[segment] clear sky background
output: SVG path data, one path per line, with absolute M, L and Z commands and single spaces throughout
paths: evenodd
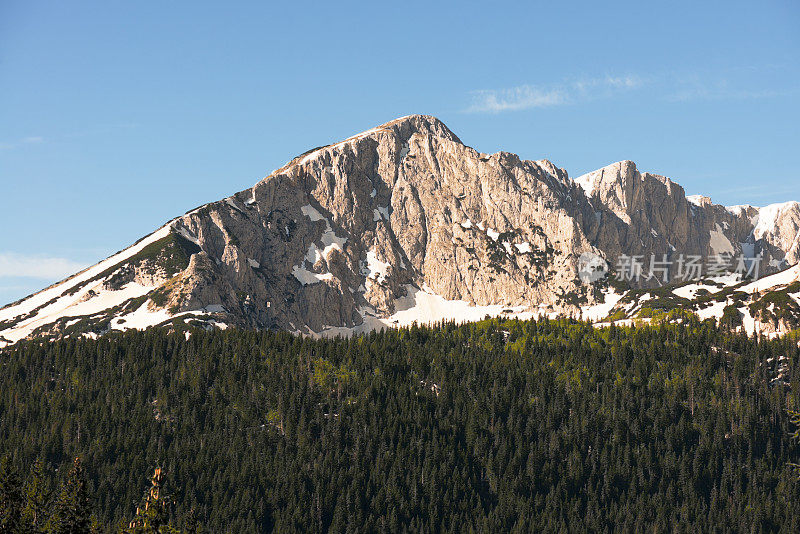
M 765 204 L 800 198 L 800 104 L 800 3 L 796 0 L 751 2 L 419 2 L 161 2 L 0 0 L 0 306 L 41 288 L 128 245 L 175 216 L 248 187 L 296 155 L 409 113 L 437 115 L 467 144 L 483 152 L 512 151 L 527 159 L 549 158 L 573 177 L 622 159 L 634 160 L 641 170 L 668 175 L 692 193 L 708 194 L 716 204 Z

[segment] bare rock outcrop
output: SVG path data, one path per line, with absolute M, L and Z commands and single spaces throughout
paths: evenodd
M 204 317 L 218 324 L 316 333 L 330 327 L 357 327 L 369 316 L 384 317 L 396 313 L 398 302 L 414 288 L 424 288 L 444 299 L 483 307 L 492 305 L 570 313 L 603 298 L 578 280 L 579 257 L 587 252 L 604 259 L 612 269 L 621 255 L 675 255 L 764 254 L 772 271 L 799 260 L 800 206 L 796 203 L 759 209 L 748 207 L 724 208 L 703 197 L 687 197 L 682 187 L 663 176 L 639 171 L 632 161 L 617 162 L 574 180 L 548 160 L 526 161 L 511 153 L 484 154 L 462 143 L 441 121 L 431 116 L 414 115 L 397 119 L 340 142 L 301 154 L 248 189 L 180 216 L 140 244 L 106 260 L 95 276 L 80 276 L 63 282 L 63 292 L 53 290 L 0 310 L 0 334 L 9 340 L 49 331 L 43 313 L 60 321 L 59 332 L 67 332 L 75 314 L 90 309 L 91 325 L 150 324 L 141 317 L 165 317 Z M 118 298 L 104 315 L 85 304 L 104 292 Z M 84 308 L 63 295 L 71 292 L 83 298 Z M 134 296 L 123 300 L 125 290 Z

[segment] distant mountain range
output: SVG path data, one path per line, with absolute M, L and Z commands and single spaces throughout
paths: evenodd
M 462 321 L 497 315 L 525 317 L 566 314 L 601 322 L 649 320 L 674 310 L 686 310 L 755 332 L 774 334 L 800 327 L 800 232 L 800 204 L 792 202 L 764 207 L 715 205 L 705 196 L 686 196 L 683 188 L 666 177 L 639 171 L 633 162 L 621 161 L 575 179 L 547 160 L 526 161 L 511 153 L 484 154 L 466 146 L 438 118 L 415 115 L 397 119 L 345 140 L 304 153 L 244 191 L 179 216 L 140 241 L 92 267 L 0 310 L 0 347 L 33 336 L 86 335 L 179 322 L 203 326 L 283 329 L 305 335 L 352 334 L 386 326 L 451 319 Z M 700 280 L 686 278 L 690 264 L 703 266 Z

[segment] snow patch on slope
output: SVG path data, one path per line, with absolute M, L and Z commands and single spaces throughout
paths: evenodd
M 711 294 L 719 292 L 722 289 L 714 285 L 702 282 L 698 282 L 675 288 L 672 293 L 679 297 L 685 298 L 691 300 L 695 299 L 695 298 L 701 290 L 704 290 Z
M 340 237 L 336 235 L 331 226 L 330 221 L 311 205 L 308 204 L 301 207 L 301 212 L 313 222 L 323 220 L 326 224 L 326 228 L 320 239 L 325 247 L 322 254 L 326 258 L 334 249 L 343 250 L 343 247 L 347 240 L 347 237 Z M 312 243 L 308 254 L 312 255 L 311 247 L 317 248 Z
M 617 293 L 613 288 L 609 288 L 603 291 L 604 298 L 604 302 L 590 306 L 583 307 L 581 311 L 581 319 L 589 321 L 598 321 L 608 316 L 610 312 L 614 307 L 623 297 L 625 293 Z
M 18 304 L 0 310 L 0 321 L 7 320 L 29 312 L 63 293 L 100 274 L 109 268 L 135 255 L 148 245 L 161 239 L 168 235 L 170 228 L 169 223 L 138 243 L 112 256 L 92 267 L 83 271 L 77 275 L 25 299 Z
M 776 287 L 790 284 L 795 281 L 800 280 L 800 263 L 790 268 L 780 272 L 760 279 L 744 286 L 740 290 L 748 293 L 761 292 Z
M 758 213 L 754 221 L 755 227 L 752 233 L 757 240 L 768 234 L 775 232 L 778 220 L 783 214 L 787 210 L 797 207 L 798 202 L 794 201 L 779 203 L 770 205 L 758 209 Z
M 384 282 L 388 272 L 389 264 L 378 259 L 377 254 L 373 251 L 368 251 L 365 265 L 362 270 L 362 274 L 369 280 L 373 280 L 380 284 Z
M 323 147 L 313 151 L 302 158 L 299 162 L 300 165 L 307 163 L 317 158 L 327 151 L 335 149 L 358 140 L 362 139 L 380 131 L 385 130 L 383 127 L 376 127 L 356 135 L 334 144 Z
M 328 220 L 321 214 L 320 214 L 318 210 L 309 204 L 306 204 L 300 208 L 302 213 L 307 217 L 313 222 L 324 220 Z
M 595 186 L 596 176 L 599 171 L 595 171 L 575 178 L 575 183 L 581 187 L 585 193 L 587 197 L 591 197 L 593 193 Z
M 148 303 L 146 302 L 132 312 L 115 318 L 109 323 L 109 329 L 123 331 L 133 329 L 142 330 L 154 326 L 160 325 L 175 318 L 202 315 L 209 313 L 225 312 L 224 307 L 220 305 L 210 305 L 202 309 L 182 312 L 173 315 L 165 309 L 150 309 Z M 227 325 L 212 320 L 212 324 L 223 329 L 227 328 Z
M 725 209 L 732 214 L 740 217 L 744 217 L 750 209 L 754 208 L 750 205 L 735 205 L 733 206 L 726 206 Z
M 699 318 L 703 320 L 710 318 L 718 318 L 722 317 L 723 312 L 729 301 L 724 300 L 722 301 L 716 301 L 710 306 L 697 310 L 696 312 Z
M 686 200 L 690 203 L 696 206 L 701 207 L 709 203 L 710 203 L 710 199 L 703 195 L 698 194 L 686 196 Z
M 156 288 L 133 284 L 129 284 L 116 291 L 102 289 L 105 279 L 96 280 L 89 284 L 87 282 L 113 267 L 134 256 L 147 246 L 167 236 L 171 227 L 169 223 L 136 244 L 118 253 L 70 278 L 25 299 L 19 303 L 0 310 L 0 321 L 12 320 L 18 317 L 32 313 L 34 309 L 41 308 L 33 316 L 5 330 L 0 331 L 0 335 L 14 343 L 29 335 L 40 326 L 51 324 L 63 317 L 90 315 L 120 304 L 131 298 L 136 298 Z M 73 295 L 68 293 L 74 289 Z
M 321 274 L 310 271 L 301 265 L 293 266 L 292 274 L 303 286 L 324 281 L 330 281 L 334 278 L 332 273 L 325 273 Z
M 476 306 L 464 301 L 448 300 L 436 294 L 424 284 L 421 289 L 406 284 L 406 296 L 400 298 L 395 301 L 396 312 L 389 317 L 381 318 L 371 308 L 362 308 L 358 310 L 364 319 L 364 323 L 356 328 L 338 327 L 329 327 L 317 334 L 323 337 L 348 336 L 386 328 L 393 328 L 409 326 L 415 323 L 428 325 L 443 321 L 454 321 L 458 323 L 472 322 L 482 320 L 487 316 L 501 316 L 526 320 L 539 316 L 537 312 L 526 311 L 525 307 L 511 307 L 500 305 Z
M 406 286 L 407 295 L 397 300 L 396 305 L 396 312 L 387 320 L 392 324 L 398 326 L 406 326 L 416 322 L 422 324 L 430 324 L 445 320 L 455 321 L 459 323 L 477 321 L 484 319 L 486 315 L 495 316 L 504 314 L 504 310 L 510 310 L 509 316 L 531 318 L 533 313 L 525 311 L 525 307 L 515 307 L 511 308 L 501 305 L 476 306 L 464 301 L 447 300 L 436 294 L 428 287 L 424 285 L 421 290 L 411 286 Z

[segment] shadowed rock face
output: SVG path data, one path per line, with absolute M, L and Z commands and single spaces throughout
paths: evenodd
M 747 217 L 738 216 L 721 206 L 711 204 L 707 198 L 698 205 L 687 200 L 683 188 L 665 177 L 648 173 L 640 173 L 633 162 L 623 160 L 576 179 L 577 183 L 581 184 L 597 211 L 600 223 L 588 231 L 593 243 L 610 258 L 618 258 L 621 254 L 698 255 L 705 257 L 725 252 L 737 255 L 742 252 L 742 244 L 750 239 L 753 227 Z
M 204 263 L 219 279 L 234 280 L 236 289 L 250 297 L 250 307 L 265 312 L 266 324 L 291 329 L 307 324 L 315 332 L 326 325 L 351 326 L 361 323 L 360 308 L 372 308 L 380 315 L 394 312 L 394 300 L 406 294 L 406 284 L 425 285 L 444 298 L 484 305 L 499 303 L 513 305 L 558 304 L 558 294 L 575 289 L 575 254 L 592 249 L 581 227 L 582 218 L 593 213 L 589 203 L 564 172 L 548 162 L 526 162 L 507 152 L 486 156 L 464 145 L 437 118 L 414 116 L 394 121 L 354 138 L 301 156 L 248 190 L 189 214 L 173 223 L 195 237 L 211 261 Z M 206 292 L 207 277 L 185 291 L 189 298 L 170 302 L 182 309 L 194 309 L 205 302 L 192 296 Z M 221 302 L 229 311 L 242 306 L 231 293 Z M 242 318 L 251 323 L 256 315 L 242 309 Z
M 759 209 L 749 208 L 755 211 L 751 218 L 755 223 L 754 238 L 763 241 L 765 248 L 772 250 L 772 255 L 780 259 L 784 252 L 787 265 L 796 264 L 800 259 L 800 203 L 795 201 L 774 205 Z
M 111 267 L 129 273 L 121 282 L 141 281 L 152 292 L 113 314 L 127 314 L 134 305 L 147 307 L 142 311 L 169 310 L 170 315 L 202 311 L 229 325 L 319 332 L 327 326 L 358 326 L 366 313 L 385 316 L 395 312 L 395 300 L 407 294 L 407 285 L 423 286 L 447 300 L 461 300 L 477 305 L 497 304 L 570 312 L 580 303 L 591 304 L 595 297 L 578 281 L 578 257 L 586 251 L 604 257 L 612 264 L 622 254 L 694 254 L 706 256 L 720 252 L 740 253 L 745 242 L 777 258 L 797 261 L 798 206 L 777 215 L 775 228 L 754 236 L 756 208 L 732 210 L 706 202 L 690 203 L 680 186 L 661 176 L 639 172 L 631 161 L 618 162 L 573 181 L 550 161 L 525 161 L 510 153 L 482 154 L 465 145 L 435 117 L 416 115 L 398 119 L 346 140 L 301 155 L 250 188 L 221 201 L 207 204 L 168 223 L 169 233 L 187 256 L 178 270 L 162 268 L 157 256 L 148 260 L 148 280 L 126 257 Z M 0 313 L 0 335 L 17 326 L 7 311 L 5 323 Z M 69 307 L 59 317 L 69 317 Z

